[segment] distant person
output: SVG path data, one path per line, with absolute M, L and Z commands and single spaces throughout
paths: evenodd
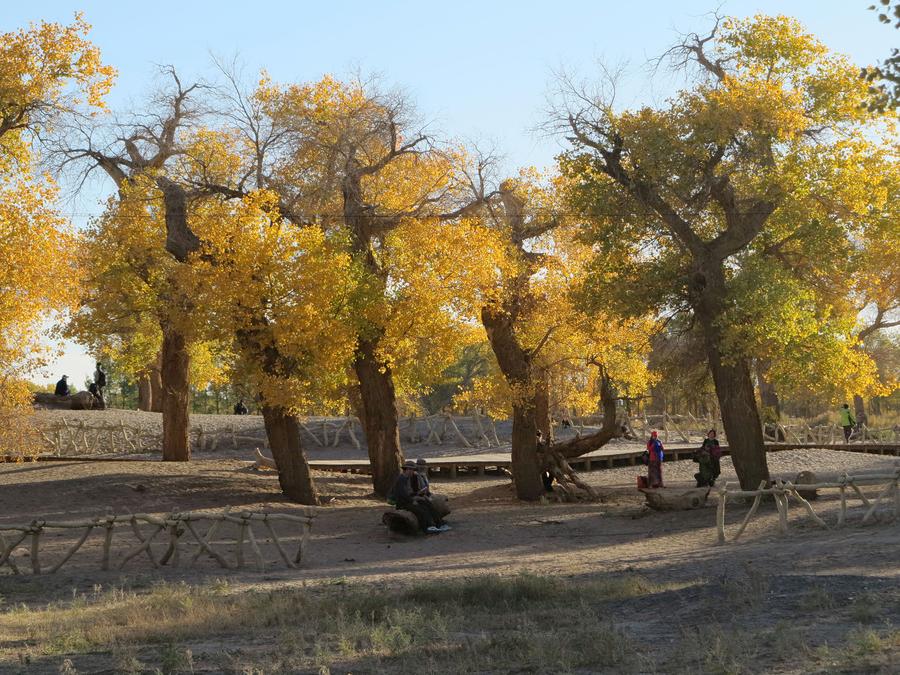
M 63 375 L 60 380 L 56 383 L 54 395 L 59 396 L 70 396 L 70 391 L 69 386 L 67 381 L 68 379 L 67 375 Z
M 436 533 L 449 529 L 437 514 L 427 498 L 416 493 L 413 481 L 417 473 L 417 464 L 412 461 L 406 461 L 402 466 L 401 473 L 397 478 L 387 500 L 399 509 L 409 511 L 415 516 L 420 528 L 423 532 Z
M 652 431 L 650 438 L 647 443 L 648 464 L 648 484 L 650 488 L 660 488 L 664 487 L 662 475 L 662 464 L 664 457 L 664 450 L 662 442 L 658 439 L 658 435 L 657 431 Z
M 845 403 L 839 411 L 840 423 L 843 429 L 845 438 L 845 442 L 849 442 L 851 436 L 856 422 L 852 412 L 850 409 L 849 404 Z
M 698 471 L 694 476 L 697 482 L 697 487 L 712 487 L 721 472 L 720 464 L 721 452 L 721 448 L 716 436 L 716 431 L 711 429 L 704 440 L 700 449 L 695 453 L 694 460 L 699 464 Z
M 103 369 L 101 363 L 97 361 L 94 376 L 94 389 L 90 391 L 95 397 L 100 405 L 101 408 L 105 408 L 104 388 L 107 384 L 107 374 Z
M 240 399 L 234 407 L 234 415 L 247 415 L 249 412 L 247 406 L 244 404 L 243 399 Z

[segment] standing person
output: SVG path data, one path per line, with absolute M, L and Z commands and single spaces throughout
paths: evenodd
M 107 384 L 107 374 L 103 369 L 101 363 L 97 361 L 94 376 L 94 383 L 96 386 L 96 392 L 94 394 L 100 404 L 101 408 L 105 408 L 104 388 Z
M 245 404 L 244 405 L 243 399 L 239 399 L 238 403 L 234 407 L 234 415 L 247 415 L 249 411 Z
M 647 451 L 649 456 L 648 467 L 648 483 L 650 488 L 659 488 L 664 487 L 662 475 L 662 464 L 664 457 L 664 450 L 662 442 L 658 438 L 658 432 L 652 431 L 651 436 L 647 443 Z
M 845 403 L 839 411 L 840 419 L 840 424 L 844 429 L 845 442 L 849 442 L 856 421 L 851 410 L 850 409 L 849 404 Z
M 69 387 L 67 381 L 67 375 L 63 375 L 60 380 L 56 384 L 54 392 L 56 396 L 69 396 L 70 392 Z

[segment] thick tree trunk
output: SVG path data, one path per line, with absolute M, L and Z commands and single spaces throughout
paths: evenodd
M 540 431 L 545 442 L 549 442 L 553 440 L 553 431 L 550 411 L 549 392 L 549 386 L 545 374 L 534 374 L 535 384 L 534 409 L 536 428 Z
M 162 365 L 161 373 L 162 377 L 163 449 L 163 461 L 190 461 L 189 424 L 189 366 L 190 360 L 184 335 L 170 326 L 163 330 Z
M 137 382 L 138 396 L 138 408 L 139 410 L 148 412 L 152 410 L 152 390 L 149 376 L 146 374 L 140 376 Z
M 151 367 L 148 374 L 150 387 L 151 411 L 161 413 L 162 411 L 163 394 L 162 381 L 162 354 L 160 353 L 154 363 Z
M 262 410 L 267 437 L 278 472 L 280 486 L 284 495 L 293 501 L 303 504 L 314 505 L 318 504 L 318 497 L 306 457 L 301 445 L 299 424 L 296 416 L 290 414 L 282 408 L 263 405 Z
M 354 361 L 354 368 L 359 382 L 363 413 L 362 423 L 364 428 L 371 467 L 375 494 L 380 497 L 386 497 L 398 475 L 403 461 L 399 430 L 399 420 L 391 369 L 377 358 L 377 341 L 359 338 Z
M 781 418 L 780 400 L 775 387 L 768 378 L 769 365 L 768 361 L 760 359 L 756 361 L 756 375 L 759 388 L 760 400 L 763 406 L 772 410 L 777 421 Z
M 520 346 L 514 332 L 512 320 L 509 314 L 501 310 L 485 307 L 481 313 L 483 324 L 502 373 L 513 389 L 524 393 L 513 405 L 512 452 L 511 463 L 517 498 L 524 500 L 537 500 L 543 495 L 544 489 L 541 477 L 543 466 L 537 450 L 536 436 L 538 429 L 533 388 L 531 359 L 529 353 Z
M 742 488 L 746 490 L 756 489 L 761 481 L 769 481 L 769 474 L 760 418 L 758 412 L 748 360 L 740 355 L 724 353 L 721 323 L 724 316 L 727 297 L 723 265 L 715 261 L 704 266 L 694 278 L 693 299 L 694 310 L 703 332 L 705 346 L 726 433 L 731 457 Z

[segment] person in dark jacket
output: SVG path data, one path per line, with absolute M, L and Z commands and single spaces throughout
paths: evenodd
M 711 429 L 708 434 L 701 447 L 695 454 L 694 461 L 699 464 L 699 471 L 694 475 L 697 482 L 697 487 L 714 487 L 715 481 L 721 472 L 720 466 L 721 450 L 719 443 L 716 437 L 716 431 Z
M 427 498 L 416 489 L 414 483 L 417 472 L 417 464 L 412 461 L 407 461 L 403 464 L 401 473 L 397 478 L 387 500 L 397 508 L 408 511 L 414 514 L 419 524 L 420 529 L 424 532 L 435 533 L 449 529 L 435 512 Z
M 423 458 L 418 458 L 416 461 L 417 470 L 411 481 L 413 491 L 418 495 L 426 497 L 431 497 L 430 484 L 428 476 L 427 461 Z
M 67 380 L 67 375 L 63 375 L 60 380 L 56 383 L 54 395 L 59 396 L 70 396 L 70 391 Z
M 249 411 L 246 405 L 244 404 L 243 399 L 240 399 L 234 407 L 234 415 L 247 415 Z

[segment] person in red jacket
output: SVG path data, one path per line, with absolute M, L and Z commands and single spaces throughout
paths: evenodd
M 656 431 L 651 431 L 651 437 L 647 443 L 647 451 L 649 456 L 648 467 L 648 483 L 650 488 L 659 488 L 664 487 L 662 475 L 662 464 L 664 457 L 664 449 Z

